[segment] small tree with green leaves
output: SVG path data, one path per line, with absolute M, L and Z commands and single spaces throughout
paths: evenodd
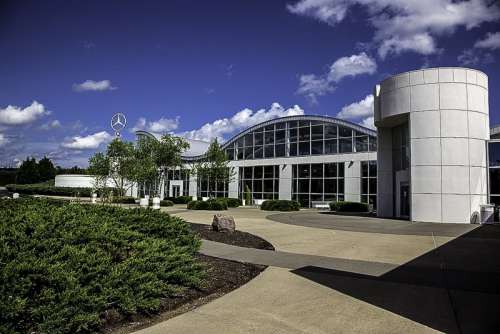
M 109 178 L 114 185 L 119 191 L 119 196 L 124 196 L 127 191 L 134 185 L 129 181 L 134 171 L 134 167 L 136 163 L 134 160 L 134 145 L 130 142 L 121 141 L 120 139 L 114 139 L 107 147 L 106 155 L 108 158 L 110 166 L 109 171 Z
M 23 161 L 17 172 L 16 183 L 21 184 L 31 184 L 40 182 L 40 176 L 37 163 L 35 157 L 30 157 L 32 158 L 27 157 L 25 161 Z
M 48 181 L 54 179 L 56 175 L 56 169 L 53 164 L 51 160 L 45 156 L 38 162 L 38 170 L 41 183 L 42 182 Z
M 108 178 L 111 171 L 109 158 L 105 153 L 98 152 L 92 156 L 89 160 L 89 164 L 88 171 L 94 177 L 93 184 L 93 191 L 103 193 L 103 191 L 106 187 Z
M 199 183 L 204 179 L 208 180 L 208 189 L 211 197 L 215 197 L 215 186 L 226 185 L 234 179 L 235 173 L 233 168 L 229 166 L 229 160 L 227 154 L 222 148 L 217 139 L 215 139 L 210 145 L 203 159 L 193 165 L 192 172 L 197 175 Z

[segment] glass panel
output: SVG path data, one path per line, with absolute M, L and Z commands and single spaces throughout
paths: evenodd
M 257 159 L 263 158 L 263 147 L 261 146 L 256 146 L 254 149 L 254 158 Z
M 321 194 L 311 194 L 310 197 L 311 202 L 314 201 L 323 201 L 323 195 Z
M 337 126 L 335 125 L 329 124 L 325 124 L 324 133 L 324 135 L 325 139 L 336 138 L 337 138 Z
M 281 123 L 276 123 L 275 126 L 277 130 L 280 129 L 285 129 L 286 127 L 286 122 L 279 122 Z
M 290 129 L 289 132 L 289 141 L 291 142 L 295 142 L 297 141 L 298 131 L 297 129 Z
M 322 140 L 320 141 L 312 141 L 311 144 L 311 154 L 314 155 L 318 155 L 323 154 L 323 142 Z
M 325 179 L 324 182 L 324 191 L 328 193 L 336 193 L 337 191 L 337 179 Z
M 500 166 L 500 142 L 490 142 L 488 145 L 489 165 L 490 167 Z
M 298 182 L 298 192 L 303 193 L 309 193 L 309 179 L 299 179 Z
M 329 163 L 324 165 L 324 177 L 336 177 L 337 175 L 337 164 L 335 163 Z
M 232 147 L 231 149 L 227 149 L 226 152 L 228 159 L 229 160 L 234 160 L 234 150 Z
M 297 126 L 297 121 L 289 121 L 288 123 L 288 127 L 291 128 L 296 128 Z
M 364 152 L 368 151 L 368 137 L 366 136 L 362 136 L 364 137 L 355 137 L 355 142 L 356 152 Z
M 323 193 L 323 179 L 311 179 L 311 193 Z
M 244 145 L 244 138 L 240 138 L 239 140 L 238 138 L 237 145 L 239 147 L 243 147 Z
M 368 162 L 366 161 L 362 161 L 361 164 L 361 175 L 362 177 L 366 177 L 370 176 L 368 174 Z
M 337 152 L 337 140 L 325 140 L 324 145 L 325 143 L 324 153 L 327 154 L 336 154 Z
M 273 144 L 274 142 L 274 132 L 265 132 L 265 144 Z
M 342 153 L 347 153 L 352 152 L 352 138 L 340 138 L 339 141 L 339 152 Z
M 262 193 L 258 192 L 260 193 L 253 193 L 253 198 L 256 199 L 262 199 Z
M 323 139 L 323 126 L 321 125 L 311 126 L 311 138 L 312 140 L 316 140 Z
M 246 148 L 245 149 L 245 159 L 253 159 L 253 147 L 248 147 Z
M 252 180 L 245 180 L 244 183 L 244 189 L 246 192 L 247 186 L 248 188 L 251 192 L 253 188 L 252 185 Z
M 370 177 L 376 177 L 377 173 L 377 161 L 369 161 L 369 173 Z
M 274 176 L 275 178 L 279 178 L 279 170 L 280 166 L 279 165 L 275 165 L 274 168 Z
M 265 130 L 266 132 L 268 131 L 272 131 L 270 132 L 274 131 L 274 123 L 273 125 L 269 125 L 265 126 Z
M 268 192 L 272 193 L 273 191 L 273 180 L 271 179 L 267 180 L 264 180 L 264 192 Z
M 500 169 L 495 168 L 489 170 L 490 180 L 490 193 L 493 194 L 500 194 Z
M 310 165 L 308 164 L 301 164 L 303 165 L 298 165 L 298 170 L 299 178 L 309 178 L 310 176 Z
M 338 177 L 342 177 L 342 178 L 344 177 L 345 163 L 343 162 L 337 164 L 338 166 Z
M 263 166 L 257 166 L 253 167 L 253 169 L 254 174 L 253 177 L 255 179 L 262 179 L 263 177 Z
M 290 147 L 289 156 L 297 156 L 297 143 L 290 143 Z
M 361 202 L 364 203 L 368 203 L 368 196 L 366 195 L 361 195 Z
M 368 194 L 368 178 L 362 178 L 361 181 L 361 193 L 364 194 Z
M 244 173 L 243 178 L 246 179 L 252 179 L 252 167 L 244 167 L 243 169 Z
M 376 194 L 377 192 L 377 179 L 375 178 L 369 178 L 369 193 L 372 194 Z
M 253 146 L 253 133 L 249 133 L 244 136 L 245 142 L 245 146 Z
M 300 142 L 299 145 L 299 155 L 309 155 L 310 153 L 310 142 L 308 141 L 306 142 Z
M 332 202 L 336 202 L 337 201 L 337 197 L 336 194 L 324 194 L 324 201 Z M 325 186 L 325 191 L 326 189 L 326 184 Z
M 309 127 L 305 127 L 303 128 L 299 128 L 299 141 L 306 141 L 310 140 L 310 129 Z
M 278 145 L 279 144 L 285 143 L 285 137 L 286 131 L 284 130 L 279 130 L 281 131 L 276 131 L 276 137 L 275 141 Z
M 323 176 L 323 164 L 311 164 L 310 171 L 311 169 L 311 177 L 316 178 L 322 178 Z
M 338 192 L 339 194 L 343 194 L 344 192 L 344 179 L 338 179 Z
M 308 121 L 299 121 L 299 127 L 303 127 L 311 125 L 310 124 L 310 122 Z
M 238 152 L 237 156 L 238 160 L 243 160 L 243 148 L 238 148 L 237 151 Z
M 352 137 L 352 129 L 343 126 L 339 126 L 339 137 Z
M 262 145 L 263 143 L 263 133 L 261 132 L 255 132 L 254 135 L 255 145 Z
M 264 166 L 264 178 L 273 178 L 274 166 Z
M 274 182 L 274 192 L 279 193 L 279 179 L 275 179 Z M 277 198 L 279 197 L 278 195 Z
M 285 147 L 286 149 L 285 144 L 275 145 L 275 153 L 276 157 L 284 157 L 286 154 Z
M 262 192 L 262 181 L 261 179 L 259 180 L 254 180 L 253 183 L 253 188 L 254 186 L 253 191 L 256 192 Z
M 264 193 L 263 195 L 263 199 L 273 199 L 273 193 Z
M 299 194 L 297 197 L 297 199 L 301 207 L 309 207 L 309 195 L 307 194 Z
M 377 151 L 377 138 L 375 137 L 370 136 L 369 139 L 369 150 L 372 151 Z
M 298 177 L 297 171 L 298 165 L 292 165 L 292 176 L 294 179 Z
M 274 157 L 274 146 L 272 145 L 266 145 L 265 148 L 265 158 L 270 158 Z

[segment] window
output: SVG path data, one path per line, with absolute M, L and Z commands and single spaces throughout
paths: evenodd
M 339 153 L 349 153 L 353 151 L 352 148 L 352 138 L 340 138 L 339 141 Z
M 360 180 L 361 184 L 361 202 L 369 204 L 376 208 L 377 181 L 377 165 L 376 161 L 361 161 L 361 176 Z
M 300 164 L 292 165 L 292 199 L 297 200 L 303 207 L 309 207 L 312 201 L 336 201 L 344 198 L 344 163 L 328 163 L 326 164 Z
M 369 147 L 368 146 L 368 136 L 359 136 L 355 137 L 355 146 L 356 152 L 367 152 Z
M 265 165 L 267 166 L 240 167 L 239 171 L 240 175 L 239 190 L 239 196 L 241 199 L 245 199 L 245 192 L 248 187 L 253 199 L 279 199 L 279 165 Z

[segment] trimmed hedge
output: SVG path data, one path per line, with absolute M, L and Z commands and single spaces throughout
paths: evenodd
M 62 187 L 58 187 L 52 186 L 44 183 L 42 184 L 10 184 L 6 186 L 8 191 L 32 195 L 38 195 L 61 196 L 73 196 L 90 197 L 92 192 L 92 188 L 84 188 Z M 107 188 L 97 192 L 100 197 L 100 193 L 108 194 L 109 192 L 118 193 L 117 189 L 113 188 Z
M 177 197 L 167 197 L 166 199 L 171 201 L 175 204 L 186 204 L 193 200 L 191 196 L 179 196 Z
M 204 275 L 203 270 L 194 257 L 201 243 L 184 220 L 154 210 L 128 209 L 112 206 L 81 204 L 71 204 L 65 201 L 28 198 L 15 200 L 0 200 L 0 239 L 2 247 L 0 253 L 0 333 L 89 333 L 100 332 L 108 314 L 131 316 L 138 313 L 150 314 L 160 310 L 162 298 L 170 297 L 175 298 L 189 287 L 199 288 Z
M 120 197 L 113 197 L 112 202 L 113 203 L 130 204 L 135 204 L 135 198 L 130 196 L 124 196 Z
M 206 201 L 199 200 L 197 201 L 192 201 L 187 204 L 187 209 L 194 210 L 227 210 L 228 205 L 224 198 L 220 198 L 216 199 L 210 199 Z
M 161 200 L 160 202 L 160 206 L 165 207 L 172 206 L 175 204 L 170 200 Z
M 228 207 L 238 207 L 242 205 L 242 201 L 240 199 L 234 198 L 225 198 L 226 202 Z
M 337 201 L 339 202 L 331 202 L 330 205 L 330 209 L 331 211 L 342 212 L 368 212 L 369 210 L 368 204 L 359 202 Z
M 261 210 L 272 211 L 299 211 L 300 209 L 300 205 L 297 201 L 289 200 L 266 200 L 260 205 Z

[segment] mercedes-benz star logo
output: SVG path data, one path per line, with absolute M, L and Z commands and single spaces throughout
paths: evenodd
M 113 115 L 111 119 L 111 126 L 117 136 L 120 136 L 120 131 L 125 127 L 126 123 L 126 118 L 124 114 L 122 113 L 117 113 Z

